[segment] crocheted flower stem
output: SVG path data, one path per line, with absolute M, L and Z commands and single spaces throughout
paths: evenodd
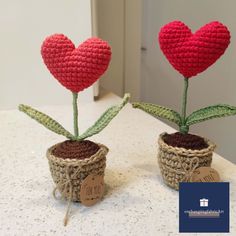
M 75 137 L 78 137 L 79 135 L 78 120 L 78 107 L 77 105 L 78 93 L 74 93 L 73 91 L 72 95 L 73 93 L 73 110 L 74 126 L 74 133 Z
M 188 133 L 189 128 L 190 127 L 186 126 L 186 116 L 187 100 L 188 84 L 188 78 L 184 78 L 184 89 L 182 101 L 182 120 L 180 128 L 180 132 L 183 133 Z

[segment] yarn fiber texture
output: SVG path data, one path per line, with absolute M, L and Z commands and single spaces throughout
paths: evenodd
M 77 141 L 67 140 L 58 145 L 56 145 L 56 147 L 52 150 L 52 154 L 55 156 L 57 156 L 63 159 L 84 159 L 88 158 L 97 152 L 100 148 L 97 144 L 88 140 Z
M 196 168 L 206 166 L 211 166 L 213 152 L 216 146 L 208 140 L 206 138 L 205 141 L 208 145 L 208 147 L 200 150 L 194 150 L 176 147 L 171 147 L 173 146 L 168 145 L 164 142 L 163 137 L 166 133 L 160 135 L 158 142 L 159 146 L 158 157 L 158 162 L 162 177 L 165 183 L 172 188 L 179 190 L 179 182 L 189 182 L 189 176 Z M 194 168 L 193 164 L 193 159 L 196 160 Z
M 98 38 L 91 38 L 87 40 L 81 44 L 76 48 L 72 41 L 62 34 L 54 34 L 54 35 L 47 37 L 44 41 L 41 47 L 41 54 L 44 62 L 52 75 L 65 87 L 75 93 L 77 93 L 90 86 L 107 70 L 111 57 L 111 49 L 108 43 Z
M 108 153 L 109 149 L 105 146 L 101 144 L 98 144 L 100 148 L 96 153 L 89 158 L 83 159 L 71 159 L 67 158 L 67 159 L 60 158 L 52 154 L 52 150 L 59 144 L 57 144 L 49 148 L 46 155 L 48 159 L 49 163 L 50 171 L 54 182 L 62 197 L 70 201 L 75 201 L 80 202 L 80 189 L 82 181 L 89 175 L 93 174 L 98 175 L 104 175 L 106 164 L 106 154 Z
M 194 33 L 181 21 L 174 21 L 169 23 L 162 27 L 159 33 L 159 41 L 160 47 L 166 57 L 172 66 L 187 79 L 198 74 L 205 70 L 214 63 L 224 53 L 230 42 L 230 33 L 226 26 L 221 23 L 216 21 L 209 23 L 202 27 Z

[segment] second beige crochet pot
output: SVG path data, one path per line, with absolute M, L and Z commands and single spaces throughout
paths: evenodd
M 68 200 L 80 202 L 80 190 L 82 181 L 89 175 L 93 174 L 96 175 L 104 175 L 106 164 L 106 156 L 108 152 L 108 148 L 102 144 L 98 144 L 99 150 L 94 154 L 88 158 L 82 159 L 68 159 L 70 158 L 65 159 L 58 157 L 52 154 L 52 150 L 61 143 L 55 145 L 48 149 L 47 154 L 46 153 L 49 163 L 50 171 L 54 182 L 56 186 L 54 193 L 55 196 L 55 190 L 58 190 L 60 192 L 61 196 Z
M 179 190 L 179 182 L 188 182 L 192 173 L 196 168 L 206 166 L 211 166 L 213 152 L 216 146 L 211 142 L 205 138 L 205 141 L 208 145 L 208 147 L 200 150 L 195 150 L 176 147 L 171 146 L 165 143 L 163 136 L 167 133 L 162 133 L 159 137 L 158 142 L 159 146 L 158 155 L 158 162 L 162 177 L 165 183 L 172 188 Z

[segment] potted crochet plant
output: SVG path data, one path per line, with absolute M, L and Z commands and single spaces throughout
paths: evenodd
M 194 33 L 183 23 L 179 21 L 173 21 L 162 27 L 159 33 L 159 43 L 162 51 L 170 63 L 179 73 L 183 75 L 184 89 L 182 101 L 182 110 L 181 114 L 171 109 L 158 105 L 146 103 L 133 103 L 133 108 L 138 108 L 156 117 L 164 118 L 174 123 L 179 126 L 179 132 L 172 134 L 165 133 L 161 134 L 158 141 L 159 145 L 158 162 L 164 182 L 171 187 L 178 190 L 179 186 L 179 182 L 190 181 L 191 175 L 196 168 L 204 166 L 210 166 L 212 161 L 212 156 L 215 146 L 212 142 L 205 138 L 188 133 L 191 125 L 215 118 L 236 115 L 236 107 L 223 104 L 214 105 L 200 109 L 187 116 L 186 111 L 188 86 L 192 77 L 204 71 L 210 66 L 224 53 L 230 42 L 230 33 L 225 25 L 218 22 L 212 22 L 207 24 Z
M 111 49 L 108 43 L 98 38 L 90 38 L 76 48 L 72 41 L 62 34 L 55 34 L 46 38 L 41 47 L 41 54 L 44 62 L 52 75 L 66 88 L 72 92 L 73 102 L 74 134 L 70 133 L 56 121 L 47 115 L 26 105 L 19 105 L 19 110 L 23 112 L 43 125 L 48 129 L 60 135 L 66 136 L 67 140 L 63 142 L 54 145 L 48 149 L 47 153 L 51 174 L 56 186 L 54 193 L 57 189 L 63 197 L 68 200 L 69 205 L 71 201 L 76 201 L 81 202 L 80 189 L 82 181 L 90 174 L 98 175 L 103 177 L 106 164 L 106 156 L 108 149 L 105 145 L 86 140 L 88 138 L 104 129 L 108 124 L 118 113 L 128 101 L 129 95 L 125 95 L 121 104 L 111 107 L 101 115 L 101 117 L 89 128 L 82 134 L 79 133 L 78 122 L 78 108 L 77 103 L 78 93 L 92 85 L 107 69 L 111 58 Z M 65 225 L 67 222 L 67 215 L 65 219 Z

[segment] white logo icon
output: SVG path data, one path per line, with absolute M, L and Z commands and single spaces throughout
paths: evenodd
M 200 199 L 200 207 L 208 207 L 208 199 L 204 198 Z

